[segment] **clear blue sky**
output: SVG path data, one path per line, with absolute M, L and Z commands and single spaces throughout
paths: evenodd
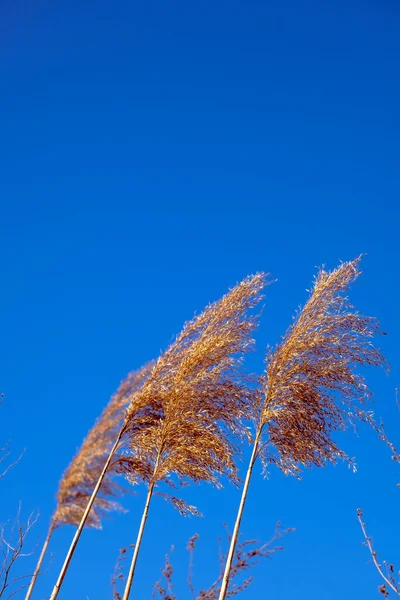
M 318 264 L 334 265 L 365 252 L 364 273 L 351 295 L 362 312 L 378 316 L 389 336 L 379 341 L 392 365 L 391 375 L 367 373 L 376 397 L 376 413 L 386 418 L 389 435 L 398 436 L 400 417 L 395 410 L 395 388 L 399 383 L 399 201 L 400 7 L 392 0 L 319 2 L 315 0 L 166 2 L 2 0 L 0 11 L 0 120 L 1 389 L 7 396 L 1 411 L 1 439 L 12 438 L 15 453 L 26 446 L 24 459 L 1 484 L 1 521 L 13 515 L 21 498 L 25 515 L 37 507 L 42 515 L 33 538 L 44 538 L 60 474 L 121 379 L 165 348 L 186 320 L 249 273 L 270 271 L 279 281 L 268 289 L 262 323 L 257 335 L 258 353 L 249 360 L 249 368 L 261 369 L 265 344 L 277 342 L 306 293 Z M 382 557 L 400 563 L 397 482 L 400 476 L 386 448 L 367 430 L 359 438 L 343 437 L 344 448 L 357 457 L 358 471 L 354 476 L 345 466 L 307 472 L 300 483 L 273 471 L 270 481 L 254 478 L 242 530 L 243 537 L 268 540 L 277 519 L 297 530 L 285 540 L 286 551 L 254 570 L 255 583 L 241 598 L 374 600 L 379 579 L 368 560 L 355 514 L 361 505 Z M 200 533 L 194 582 L 206 586 L 217 571 L 217 537 L 234 519 L 239 493 L 227 486 L 221 493 L 202 486 L 186 493 L 205 515 L 205 520 L 183 519 L 159 499 L 153 504 L 132 597 L 149 598 L 165 553 L 174 543 L 178 596 L 187 599 L 185 542 L 195 531 Z M 120 547 L 134 542 L 144 490 L 126 501 L 130 513 L 107 520 L 103 532 L 86 531 L 60 597 L 65 600 L 105 600 L 110 597 L 109 578 Z M 66 526 L 53 537 L 54 562 L 36 589 L 38 599 L 48 594 L 74 530 Z

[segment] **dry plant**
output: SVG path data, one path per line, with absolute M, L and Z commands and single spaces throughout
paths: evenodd
M 131 544 L 128 548 L 120 548 L 118 559 L 115 565 L 114 571 L 110 581 L 114 600 L 121 600 L 121 596 L 118 591 L 119 584 L 125 582 L 124 568 L 127 557 L 128 550 L 133 549 L 135 545 Z
M 26 576 L 17 576 L 13 575 L 13 571 L 16 565 L 16 562 L 23 558 L 31 556 L 36 549 L 25 553 L 25 548 L 26 538 L 38 519 L 38 513 L 32 513 L 26 522 L 22 523 L 20 519 L 21 506 L 19 506 L 18 512 L 16 517 L 12 523 L 8 522 L 0 525 L 0 549 L 1 553 L 0 566 L 0 598 L 7 600 L 11 598 L 24 589 L 28 584 L 23 581 L 30 578 L 30 575 Z
M 363 544 L 368 548 L 374 564 L 379 574 L 384 581 L 384 583 L 379 587 L 379 591 L 387 600 L 390 596 L 390 591 L 395 593 L 396 595 L 400 596 L 400 571 L 396 571 L 394 565 L 383 559 L 383 566 L 378 559 L 377 553 L 374 548 L 372 539 L 368 534 L 366 530 L 366 525 L 363 519 L 363 514 L 361 509 L 357 509 L 357 515 L 362 531 L 364 538 Z
M 264 557 L 271 558 L 275 552 L 283 550 L 283 546 L 277 544 L 278 540 L 288 532 L 295 531 L 291 528 L 284 530 L 278 522 L 271 540 L 265 544 L 260 544 L 258 540 L 247 540 L 238 544 L 231 570 L 231 580 L 236 581 L 253 567 Z M 226 556 L 221 550 L 222 542 L 220 538 L 218 540 L 220 572 L 215 581 L 208 587 L 196 592 L 193 583 L 194 553 L 197 540 L 199 539 L 199 534 L 194 534 L 187 543 L 187 549 L 189 556 L 187 583 L 192 600 L 217 600 L 222 581 Z M 162 578 L 155 583 L 152 600 L 175 600 L 173 574 L 174 570 L 169 555 L 166 555 L 164 566 L 161 570 Z M 127 548 L 122 548 L 119 555 L 111 581 L 114 600 L 121 600 L 121 596 L 118 590 L 119 585 L 125 581 L 124 566 L 127 555 Z M 229 596 L 236 595 L 248 588 L 253 580 L 253 576 L 249 576 L 235 584 L 229 592 Z M 227 530 L 228 545 L 231 538 Z M 175 549 L 172 545 L 171 552 Z
M 52 535 L 55 529 L 64 524 L 79 526 L 86 509 L 94 488 L 102 472 L 104 464 L 117 436 L 124 418 L 124 414 L 131 397 L 140 386 L 151 369 L 151 362 L 140 370 L 130 373 L 120 386 L 88 434 L 79 450 L 64 473 L 60 482 L 57 497 L 57 506 L 51 519 L 49 529 L 30 584 L 25 600 L 29 600 L 38 576 Z M 112 464 L 107 473 L 103 478 L 100 490 L 92 507 L 85 521 L 85 526 L 101 529 L 101 518 L 108 512 L 124 510 L 116 499 L 122 494 L 122 488 L 113 477 L 115 471 Z
M 271 541 L 261 545 L 258 540 L 248 540 L 238 543 L 231 569 L 231 580 L 235 582 L 229 593 L 229 597 L 239 594 L 250 586 L 253 580 L 253 576 L 246 576 L 247 572 L 260 562 L 261 558 L 271 558 L 274 553 L 285 549 L 276 543 L 287 533 L 294 530 L 291 528 L 284 530 L 278 521 Z M 187 583 L 192 600 L 217 600 L 223 578 L 226 555 L 222 551 L 222 540 L 218 540 L 220 571 L 219 575 L 210 586 L 196 592 L 193 583 L 194 553 L 196 544 L 199 537 L 197 533 L 188 540 L 187 548 L 189 555 L 189 561 Z M 158 580 L 154 586 L 152 600 L 175 600 L 173 577 L 173 566 L 168 555 L 166 555 L 164 568 L 161 569 L 162 579 Z M 114 600 L 121 600 L 118 594 L 114 592 Z M 227 530 L 228 545 L 232 537 Z
M 362 406 L 371 395 L 362 376 L 356 373 L 356 367 L 367 365 L 380 366 L 385 364 L 383 356 L 372 344 L 371 339 L 381 331 L 376 319 L 359 315 L 344 294 L 350 285 L 359 275 L 359 258 L 341 265 L 331 273 L 321 269 L 316 277 L 309 299 L 275 349 L 268 352 L 266 360 L 266 372 L 261 379 L 260 394 L 254 408 L 254 419 L 256 428 L 252 453 L 244 485 L 220 593 L 219 600 L 223 600 L 227 595 L 231 568 L 249 485 L 255 460 L 260 455 L 265 469 L 271 464 L 277 464 L 285 473 L 298 474 L 301 467 L 323 467 L 329 462 L 336 463 L 338 459 L 349 459 L 332 438 L 332 434 L 358 419 L 367 420 Z
M 20 461 L 25 451 L 24 449 L 19 456 L 14 460 L 5 466 L 3 468 L 2 464 L 8 459 L 11 454 L 11 442 L 9 439 L 0 449 L 0 479 L 4 478 L 9 471 Z M 4 393 L 0 393 L 0 405 L 3 403 Z
M 146 500 L 122 600 L 128 600 L 151 499 L 156 487 L 162 482 L 176 488 L 171 476 L 175 476 L 179 483 L 208 482 L 218 486 L 222 475 L 237 483 L 238 479 L 234 456 L 237 450 L 232 440 L 232 433 L 239 433 L 241 422 L 248 409 L 254 390 L 242 369 L 242 355 L 253 347 L 252 335 L 258 318 L 248 313 L 260 300 L 265 281 L 263 273 L 244 280 L 218 301 L 210 305 L 198 317 L 187 323 L 178 337 L 157 361 L 151 374 L 141 389 L 132 400 L 127 413 L 124 434 L 130 447 L 130 455 L 121 463 L 121 467 L 134 482 L 144 482 L 147 487 Z M 197 510 L 174 495 L 156 490 L 157 494 L 169 500 L 182 513 L 197 514 Z
M 357 516 L 364 538 L 363 544 L 367 547 L 371 556 L 373 563 L 384 582 L 379 588 L 380 593 L 386 598 L 390 598 L 390 592 L 400 596 L 400 571 L 396 571 L 393 564 L 383 560 L 383 565 L 378 559 L 377 553 L 374 548 L 372 539 L 368 534 L 366 528 L 366 524 L 363 520 L 363 513 L 360 507 L 357 511 Z M 372 426 L 378 434 L 381 440 L 388 446 L 392 453 L 392 460 L 399 463 L 400 461 L 400 455 L 393 443 L 387 436 L 385 430 L 383 422 L 381 422 L 379 426 L 372 422 Z M 400 409 L 398 397 L 398 389 L 396 389 L 396 405 Z
M 7 441 L 5 445 L 0 448 L 0 465 L 9 457 L 11 453 L 10 446 L 10 441 Z M 26 450 L 24 450 L 17 458 L 6 466 L 4 468 L 0 473 L 0 479 L 6 476 L 10 469 L 14 467 L 21 459 Z
M 9 599 L 26 587 L 23 580 L 31 576 L 18 576 L 14 575 L 17 561 L 21 559 L 32 555 L 34 551 L 26 553 L 25 548 L 26 537 L 38 519 L 38 515 L 35 512 L 30 515 L 26 523 L 22 523 L 20 519 L 21 507 L 20 504 L 16 517 L 12 522 L 8 521 L 4 523 L 0 524 L 0 598 Z M 17 459 L 9 463 L 0 473 L 0 480 L 21 460 L 24 450 Z M 11 454 L 9 441 L 0 450 L 0 464 L 6 460 Z M 5 394 L 1 394 L 0 405 Z
M 58 526 L 65 523 L 78 526 L 91 496 L 94 485 L 97 481 L 103 469 L 105 460 L 114 444 L 122 425 L 127 407 L 134 395 L 141 387 L 153 368 L 154 363 L 150 362 L 140 369 L 129 374 L 119 387 L 95 424 L 89 432 L 80 449 L 65 472 L 60 482 L 57 497 L 58 504 L 53 518 Z M 120 504 L 115 500 L 123 491 L 120 485 L 113 479 L 113 475 L 118 466 L 119 455 L 114 455 L 114 459 L 102 481 L 101 487 L 86 521 L 85 526 L 101 529 L 101 518 L 105 513 L 123 510 Z
M 128 597 L 151 498 L 157 482 L 171 483 L 169 472 L 175 473 L 181 481 L 185 480 L 218 482 L 218 475 L 226 474 L 236 481 L 237 475 L 233 457 L 235 447 L 229 440 L 229 432 L 238 430 L 240 418 L 244 413 L 253 392 L 239 369 L 241 365 L 240 355 L 254 346 L 251 336 L 256 324 L 256 317 L 246 315 L 260 300 L 265 277 L 262 273 L 244 280 L 219 301 L 207 307 L 203 313 L 187 324 L 176 340 L 157 361 L 140 389 L 133 394 L 122 426 L 111 449 L 82 517 L 49 600 L 56 599 L 82 531 L 103 480 L 111 465 L 117 473 L 124 473 L 132 483 L 145 482 L 149 487 L 124 597 Z M 194 508 L 186 505 L 182 500 L 172 495 L 164 494 L 182 512 L 196 512 Z M 129 455 L 122 454 L 120 449 L 129 446 Z

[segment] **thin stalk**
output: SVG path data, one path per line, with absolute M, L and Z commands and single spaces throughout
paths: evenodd
M 144 509 L 138 533 L 133 555 L 127 580 L 122 600 L 128 600 L 131 589 L 137 561 L 141 543 L 144 532 L 146 521 L 148 516 L 148 512 L 151 499 L 154 487 L 154 483 L 149 485 L 149 486 Z
M 50 600 L 55 600 L 57 597 L 69 566 L 71 560 L 74 553 L 85 524 L 104 478 L 113 456 L 118 446 L 123 434 L 124 428 L 122 428 L 114 445 L 111 450 L 100 476 L 93 491 L 80 523 L 72 541 L 57 581 L 53 589 Z
M 258 454 L 259 444 L 262 430 L 261 426 L 256 435 L 254 444 L 244 484 L 240 503 L 228 553 L 219 596 L 218 600 L 225 600 L 228 589 L 230 572 L 231 569 L 238 537 L 243 513 L 247 497 L 248 490 L 254 464 Z
M 35 585 L 48 547 L 52 534 L 55 528 L 55 522 L 53 518 L 51 523 L 39 557 L 35 570 L 32 576 L 30 584 L 25 597 L 25 600 L 29 600 Z
M 130 593 L 140 548 L 148 515 L 149 508 L 155 484 L 155 477 L 158 467 L 163 447 L 161 447 L 158 453 L 152 478 L 149 484 L 145 505 L 138 533 L 130 568 L 122 598 L 122 600 L 128 600 Z
M 366 531 L 365 525 L 362 519 L 362 515 L 359 509 L 358 515 L 358 519 L 365 539 L 365 543 L 367 546 L 371 555 L 374 564 L 380 575 L 389 587 L 398 595 L 400 595 L 400 588 L 392 581 L 386 577 L 382 569 L 382 568 L 377 559 L 377 554 L 372 545 L 371 540 Z M 388 593 L 384 596 L 389 598 Z

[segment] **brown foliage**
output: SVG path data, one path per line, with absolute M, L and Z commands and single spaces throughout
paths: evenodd
M 263 453 L 265 463 L 277 461 L 276 456 L 270 452 L 271 447 L 277 452 L 279 463 L 285 472 L 296 472 L 300 466 L 321 466 L 347 456 L 332 439 L 333 431 L 343 429 L 356 418 L 364 419 L 363 406 L 371 395 L 363 377 L 356 372 L 357 367 L 367 365 L 379 366 L 386 364 L 383 356 L 373 345 L 371 340 L 375 334 L 381 333 L 376 319 L 359 315 L 344 294 L 350 285 L 359 275 L 360 257 L 350 262 L 344 263 L 330 273 L 321 269 L 317 276 L 309 299 L 275 350 L 268 353 L 266 374 L 263 380 L 263 396 L 258 416 L 260 425 L 267 429 L 269 438 Z
M 236 450 L 229 433 L 237 431 L 242 418 L 245 414 L 254 392 L 242 369 L 240 356 L 253 347 L 252 335 L 257 319 L 248 313 L 260 300 L 265 281 L 263 273 L 247 278 L 235 287 L 220 300 L 210 305 L 198 317 L 187 323 L 178 337 L 156 362 L 150 375 L 139 392 L 134 396 L 128 410 L 125 426 L 125 434 L 130 444 L 130 456 L 120 461 L 120 467 L 136 481 L 142 481 L 153 484 L 162 481 L 171 483 L 170 474 L 175 474 L 181 482 L 189 480 L 196 482 L 207 481 L 218 485 L 220 475 L 225 474 L 237 482 L 237 472 L 233 457 Z M 195 512 L 194 507 L 188 507 L 180 500 L 172 496 L 167 496 L 181 512 Z
M 152 368 L 152 362 L 141 369 L 130 374 L 122 383 L 87 436 L 78 452 L 65 472 L 60 482 L 57 497 L 58 503 L 53 519 L 56 527 L 65 523 L 76 525 L 80 523 L 84 511 L 105 463 L 107 457 L 117 437 L 123 421 L 126 408 L 134 395 L 139 390 Z M 101 528 L 101 518 L 103 513 L 115 510 L 122 510 L 121 505 L 114 499 L 120 495 L 122 489 L 118 483 L 113 479 L 114 469 L 119 464 L 116 456 L 115 461 L 104 478 L 101 488 L 86 523 L 90 527 Z

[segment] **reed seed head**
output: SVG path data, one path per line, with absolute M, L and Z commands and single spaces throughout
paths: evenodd
M 123 469 L 136 480 L 155 483 L 161 481 L 171 482 L 170 475 L 175 474 L 181 482 L 190 480 L 194 482 L 206 481 L 218 485 L 220 476 L 224 474 L 237 482 L 237 472 L 233 457 L 236 450 L 230 432 L 238 432 L 241 420 L 253 399 L 254 391 L 243 371 L 242 360 L 243 354 L 253 348 L 254 341 L 252 337 L 258 318 L 248 313 L 261 300 L 261 293 L 265 283 L 265 274 L 259 274 L 247 278 L 227 293 L 223 298 L 207 307 L 202 314 L 187 323 L 176 339 L 157 361 L 150 375 L 139 392 L 133 398 L 126 415 L 125 428 L 130 447 L 130 457 L 125 459 Z M 184 511 L 182 501 L 170 496 L 179 510 Z
M 53 517 L 54 523 L 58 526 L 64 524 L 78 525 L 109 454 L 116 440 L 124 419 L 124 411 L 134 395 L 138 391 L 149 374 L 152 367 L 150 363 L 140 370 L 130 373 L 120 386 L 87 436 L 78 452 L 66 470 L 60 482 L 57 497 L 57 507 Z M 122 488 L 113 478 L 113 470 L 112 466 L 106 474 L 92 509 L 87 519 L 86 526 L 101 528 L 101 518 L 104 513 L 116 510 L 122 510 L 121 505 L 114 499 L 121 494 Z
M 363 376 L 357 373 L 357 368 L 366 365 L 381 366 L 386 364 L 382 354 L 372 344 L 373 335 L 381 333 L 378 321 L 374 318 L 360 315 L 349 302 L 345 292 L 359 275 L 360 258 L 342 264 L 330 273 L 321 268 L 316 278 L 308 301 L 299 313 L 276 349 L 268 353 L 266 373 L 263 379 L 263 396 L 260 402 L 259 423 L 268 431 L 268 440 L 263 453 L 265 463 L 278 461 L 285 472 L 296 472 L 300 466 L 323 466 L 328 462 L 347 457 L 332 438 L 333 431 L 344 429 L 351 419 L 363 417 L 363 406 L 371 395 Z

